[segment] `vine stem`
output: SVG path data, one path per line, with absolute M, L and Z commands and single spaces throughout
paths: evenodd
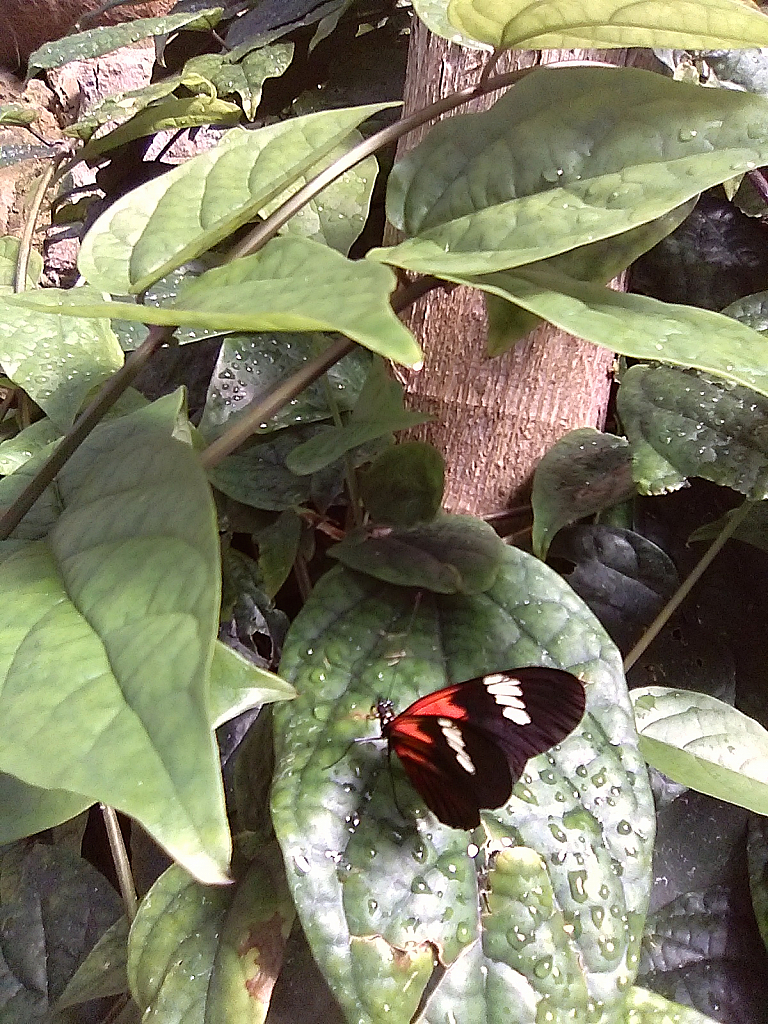
M 648 629 L 627 654 L 624 660 L 624 671 L 628 671 L 647 649 L 691 591 L 727 541 L 734 533 L 755 505 L 746 499 L 741 506 L 733 513 L 717 537 L 703 555 L 694 568 L 651 624 Z
M 101 803 L 100 807 L 103 817 L 120 890 L 129 923 L 133 922 L 137 911 L 138 899 L 130 866 L 129 859 L 115 809 L 108 805 Z

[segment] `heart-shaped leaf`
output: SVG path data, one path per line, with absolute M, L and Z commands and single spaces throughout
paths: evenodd
M 139 819 L 156 840 L 201 878 L 220 881 L 227 877 L 229 837 L 216 747 L 212 736 L 208 705 L 209 670 L 219 620 L 219 541 L 211 492 L 192 446 L 180 391 L 134 413 L 98 426 L 58 475 L 48 533 L 43 539 L 25 543 L 3 562 L 5 599 L 1 606 L 0 711 L 5 727 L 0 738 L 0 768 L 36 787 L 64 790 L 111 805 Z

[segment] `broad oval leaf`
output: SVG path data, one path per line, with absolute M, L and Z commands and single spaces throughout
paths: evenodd
M 534 554 L 545 560 L 551 540 L 562 527 L 632 497 L 637 492 L 632 478 L 629 446 L 626 439 L 589 428 L 581 428 L 569 432 L 557 441 L 542 458 L 535 470 L 532 494 L 534 518 L 532 541 Z
M 752 390 L 674 367 L 634 365 L 623 375 L 617 402 L 619 415 L 632 447 L 637 443 L 652 448 L 658 461 L 662 482 L 672 475 L 700 477 L 734 489 L 756 502 L 768 497 L 768 399 Z M 635 476 L 639 487 L 647 493 L 658 493 L 663 487 L 658 476 L 648 478 L 648 460 L 642 460 L 643 476 Z
M 47 289 L 8 298 L 15 305 L 75 316 L 120 318 L 130 321 L 163 325 L 186 325 L 220 331 L 339 331 L 378 354 L 413 368 L 422 366 L 422 353 L 414 337 L 398 319 L 388 301 L 397 281 L 391 269 L 364 260 L 352 262 L 322 244 L 298 237 L 276 237 L 258 252 L 207 272 L 185 284 L 173 306 L 160 307 L 102 300 L 80 288 L 67 290 Z
M 350 568 L 385 582 L 407 587 L 422 588 L 440 594 L 481 593 L 493 586 L 503 560 L 505 545 L 491 527 L 482 521 L 468 516 L 444 515 L 431 522 L 405 528 L 387 528 L 375 527 L 371 533 L 351 533 L 343 541 L 329 549 L 328 554 Z
M 621 292 L 544 271 L 521 268 L 482 276 L 444 274 L 445 278 L 482 289 L 516 304 L 570 333 L 633 359 L 660 360 L 681 367 L 698 369 L 768 396 L 768 374 L 765 338 L 738 321 L 709 310 L 667 303 L 643 296 Z
M 387 216 L 409 238 L 394 247 L 372 250 L 369 257 L 415 271 L 439 274 L 482 274 L 530 263 L 618 234 L 659 217 L 711 186 L 768 161 L 768 102 L 763 97 L 672 82 L 654 73 L 631 68 L 538 68 L 513 87 L 488 111 L 451 117 L 434 126 L 424 141 L 395 165 L 388 183 Z
M 640 750 L 651 764 L 674 780 L 696 790 L 762 814 L 768 814 L 768 732 L 755 721 L 717 698 L 697 692 L 649 686 L 631 690 L 631 696 L 640 738 Z
M 519 550 L 506 547 L 495 586 L 479 595 L 442 595 L 390 586 L 341 568 L 325 575 L 290 629 L 280 672 L 298 687 L 297 701 L 275 712 L 277 768 L 272 798 L 273 816 L 296 905 L 316 959 L 351 1021 L 402 1023 L 411 1019 L 432 973 L 434 956 L 440 961 L 424 1019 L 444 1022 L 448 1010 L 460 1020 L 502 1019 L 518 1024 L 602 1002 L 597 1019 L 618 1020 L 634 970 L 648 893 L 653 813 L 617 652 L 587 609 L 551 570 Z M 588 708 L 584 724 L 557 749 L 530 762 L 506 809 L 482 814 L 484 824 L 470 851 L 468 834 L 441 826 L 424 808 L 394 759 L 390 775 L 384 751 L 350 741 L 378 735 L 368 710 L 377 696 L 391 697 L 401 710 L 418 696 L 446 684 L 492 670 L 543 662 L 576 671 L 587 682 Z M 487 914 L 481 892 L 489 870 L 493 914 Z M 524 909 L 533 898 L 542 915 Z
M 368 117 L 395 104 L 383 103 L 315 113 L 276 123 L 255 131 L 233 131 L 217 146 L 123 196 L 99 218 L 84 238 L 78 260 L 79 270 L 87 280 L 113 294 L 136 294 L 173 269 L 214 246 L 290 190 L 298 188 L 310 173 L 317 173 L 331 162 L 333 150 L 356 141 L 349 133 Z
M 440 510 L 444 488 L 445 465 L 441 453 L 431 444 L 421 441 L 408 441 L 385 450 L 378 456 L 360 479 L 360 495 L 374 522 L 394 526 L 407 527 L 432 520 Z
M 462 33 L 499 49 L 584 48 L 639 47 L 697 50 L 712 48 L 744 48 L 768 45 L 768 20 L 754 7 L 738 0 L 632 0 L 579 0 L 566 4 L 555 0 L 449 0 L 448 18 Z
M 6 726 L 0 737 L 0 768 L 37 787 L 70 791 L 109 804 L 137 818 L 161 845 L 203 880 L 226 880 L 230 845 L 217 753 L 210 726 L 207 685 L 219 613 L 219 546 L 214 507 L 204 473 L 188 440 L 189 425 L 181 413 L 181 392 L 95 429 L 58 475 L 52 525 L 46 538 L 25 544 L 3 562 L 5 599 L 0 610 L 0 714 Z

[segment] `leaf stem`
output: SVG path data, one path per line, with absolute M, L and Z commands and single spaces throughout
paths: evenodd
M 116 812 L 113 807 L 101 803 L 100 807 L 103 817 L 121 894 L 129 923 L 133 921 L 137 913 L 138 900 L 127 852 Z
M 651 624 L 648 629 L 627 654 L 624 660 L 624 668 L 625 672 L 631 668 L 650 645 L 685 599 L 727 541 L 734 533 L 755 505 L 746 499 L 741 506 L 733 513 L 726 524 L 691 572 Z
M 37 184 L 24 225 L 19 247 L 15 270 L 14 283 L 14 293 L 20 293 L 25 290 L 27 278 L 32 241 L 40 209 L 47 190 L 53 177 L 64 158 L 64 154 L 57 154 L 46 166 Z

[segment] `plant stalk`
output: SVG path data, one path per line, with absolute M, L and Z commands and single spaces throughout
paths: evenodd
M 137 913 L 138 900 L 127 852 L 116 812 L 113 807 L 101 803 L 100 807 L 103 817 L 121 894 L 129 923 L 133 921 Z
M 724 545 L 741 524 L 753 507 L 753 503 L 746 500 L 733 514 L 718 536 L 709 547 L 691 572 L 651 624 L 648 629 L 627 654 L 624 660 L 624 668 L 625 672 L 631 668 L 650 645 L 688 595 Z

